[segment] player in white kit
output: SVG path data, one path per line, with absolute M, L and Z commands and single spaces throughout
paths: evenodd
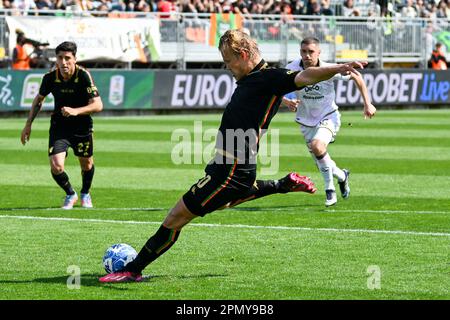
M 372 105 L 367 88 L 361 75 L 360 74 L 342 75 L 339 74 L 334 77 L 311 86 L 307 86 L 291 94 L 285 96 L 283 100 L 283 105 L 296 112 L 296 120 L 300 125 L 300 129 L 303 135 L 314 160 L 324 179 L 326 196 L 325 205 L 331 206 L 337 203 L 337 200 L 334 183 L 334 177 L 337 179 L 343 199 L 347 199 L 350 195 L 349 178 L 350 171 L 346 169 L 340 169 L 328 154 L 327 147 L 329 143 L 334 142 L 335 137 L 341 125 L 338 107 L 335 102 L 335 93 L 333 81 L 338 79 L 349 80 L 354 80 L 362 96 L 364 107 L 364 116 L 370 118 L 376 113 L 376 108 Z M 324 66 L 329 64 L 319 59 L 320 52 L 320 44 L 318 39 L 310 37 L 302 40 L 300 49 L 301 59 L 297 59 L 289 63 L 286 68 L 297 71 L 306 69 L 312 67 Z

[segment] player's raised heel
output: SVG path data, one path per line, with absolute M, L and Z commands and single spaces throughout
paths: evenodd
M 64 203 L 62 207 L 62 209 L 68 210 L 72 209 L 74 205 L 75 205 L 78 200 L 78 197 L 76 193 L 72 195 L 67 195 L 65 198 Z
M 346 169 L 343 169 L 343 170 L 345 174 L 345 178 L 343 181 L 339 182 L 338 183 L 340 188 L 341 194 L 343 199 L 348 199 L 348 198 L 350 194 L 349 179 L 350 171 Z

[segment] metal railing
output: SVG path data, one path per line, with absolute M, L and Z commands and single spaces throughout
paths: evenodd
M 386 62 L 403 63 L 414 63 L 418 66 L 425 66 L 434 44 L 437 33 L 442 32 L 450 34 L 450 28 L 447 20 L 436 20 L 392 18 L 394 19 L 366 17 L 294 16 L 286 17 L 279 15 L 244 15 L 242 19 L 242 25 L 258 42 L 263 56 L 267 61 L 283 65 L 299 56 L 299 43 L 305 36 L 315 36 L 321 41 L 322 59 L 332 62 L 342 62 L 357 58 L 367 60 L 382 69 Z M 169 18 L 160 18 L 161 52 L 160 62 L 172 62 L 179 69 L 185 69 L 189 62 L 221 63 L 222 59 L 216 47 L 209 43 L 212 27 L 210 14 L 172 13 Z M 42 15 L 54 15 L 80 19 L 86 16 L 93 16 L 95 12 L 68 10 L 64 11 L 26 11 L 27 16 Z M 0 46 L 9 51 L 7 40 L 11 33 L 7 28 L 4 16 L 13 14 L 12 10 L 0 10 Z M 158 16 L 158 13 L 149 13 L 129 12 L 133 17 L 142 18 Z

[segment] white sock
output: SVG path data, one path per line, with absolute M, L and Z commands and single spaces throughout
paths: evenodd
M 335 177 L 341 182 L 345 180 L 345 174 L 343 170 L 338 167 L 337 166 L 335 162 L 330 158 L 330 160 L 332 164 L 333 176 Z M 329 157 L 328 153 L 327 156 Z
M 338 167 L 337 166 L 334 160 L 332 160 L 328 153 L 327 153 L 324 158 L 328 158 L 328 160 L 330 164 L 332 167 L 333 176 L 338 179 L 339 183 L 340 182 L 344 181 L 346 177 L 344 171 Z M 317 166 L 320 172 L 320 168 L 318 162 L 319 161 L 311 151 L 311 155 L 316 163 Z
M 334 161 L 332 161 L 328 154 L 326 152 L 325 156 L 320 159 L 316 158 L 316 162 L 321 173 L 324 179 L 325 186 L 325 190 L 335 190 L 335 188 L 333 178 L 333 165 Z

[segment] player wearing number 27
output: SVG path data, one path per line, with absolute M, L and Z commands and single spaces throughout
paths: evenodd
M 331 206 L 336 204 L 337 200 L 333 178 L 337 178 L 342 197 L 346 199 L 350 196 L 349 175 L 349 170 L 339 168 L 327 152 L 328 144 L 333 142 L 340 127 L 340 114 L 335 101 L 335 91 L 333 81 L 337 79 L 348 80 L 354 80 L 363 100 L 365 117 L 371 118 L 376 114 L 376 109 L 371 103 L 367 88 L 360 73 L 356 71 L 347 75 L 337 74 L 330 79 L 311 85 L 305 86 L 299 90 L 295 91 L 295 95 L 289 94 L 283 100 L 283 104 L 296 113 L 296 120 L 300 125 L 300 129 L 311 154 L 324 179 L 325 191 L 325 206 Z M 322 67 L 331 65 L 319 59 L 320 52 L 319 39 L 311 37 L 302 40 L 300 50 L 301 59 L 294 60 L 285 67 L 288 69 L 298 71 L 307 70 L 312 67 Z
M 78 200 L 78 196 L 72 187 L 64 168 L 68 150 L 70 146 L 79 160 L 82 175 L 81 202 L 82 207 L 89 208 L 93 206 L 90 194 L 90 190 L 94 174 L 93 145 L 93 121 L 90 115 L 99 112 L 103 109 L 103 104 L 90 73 L 76 63 L 77 45 L 72 42 L 64 42 L 56 47 L 56 68 L 44 75 L 39 91 L 33 101 L 29 115 L 21 134 L 21 141 L 24 146 L 30 138 L 33 121 L 41 109 L 43 101 L 48 94 L 52 93 L 54 98 L 54 109 L 52 113 L 49 134 L 49 147 L 48 152 L 52 177 L 65 192 L 66 196 L 62 208 L 71 210 Z

